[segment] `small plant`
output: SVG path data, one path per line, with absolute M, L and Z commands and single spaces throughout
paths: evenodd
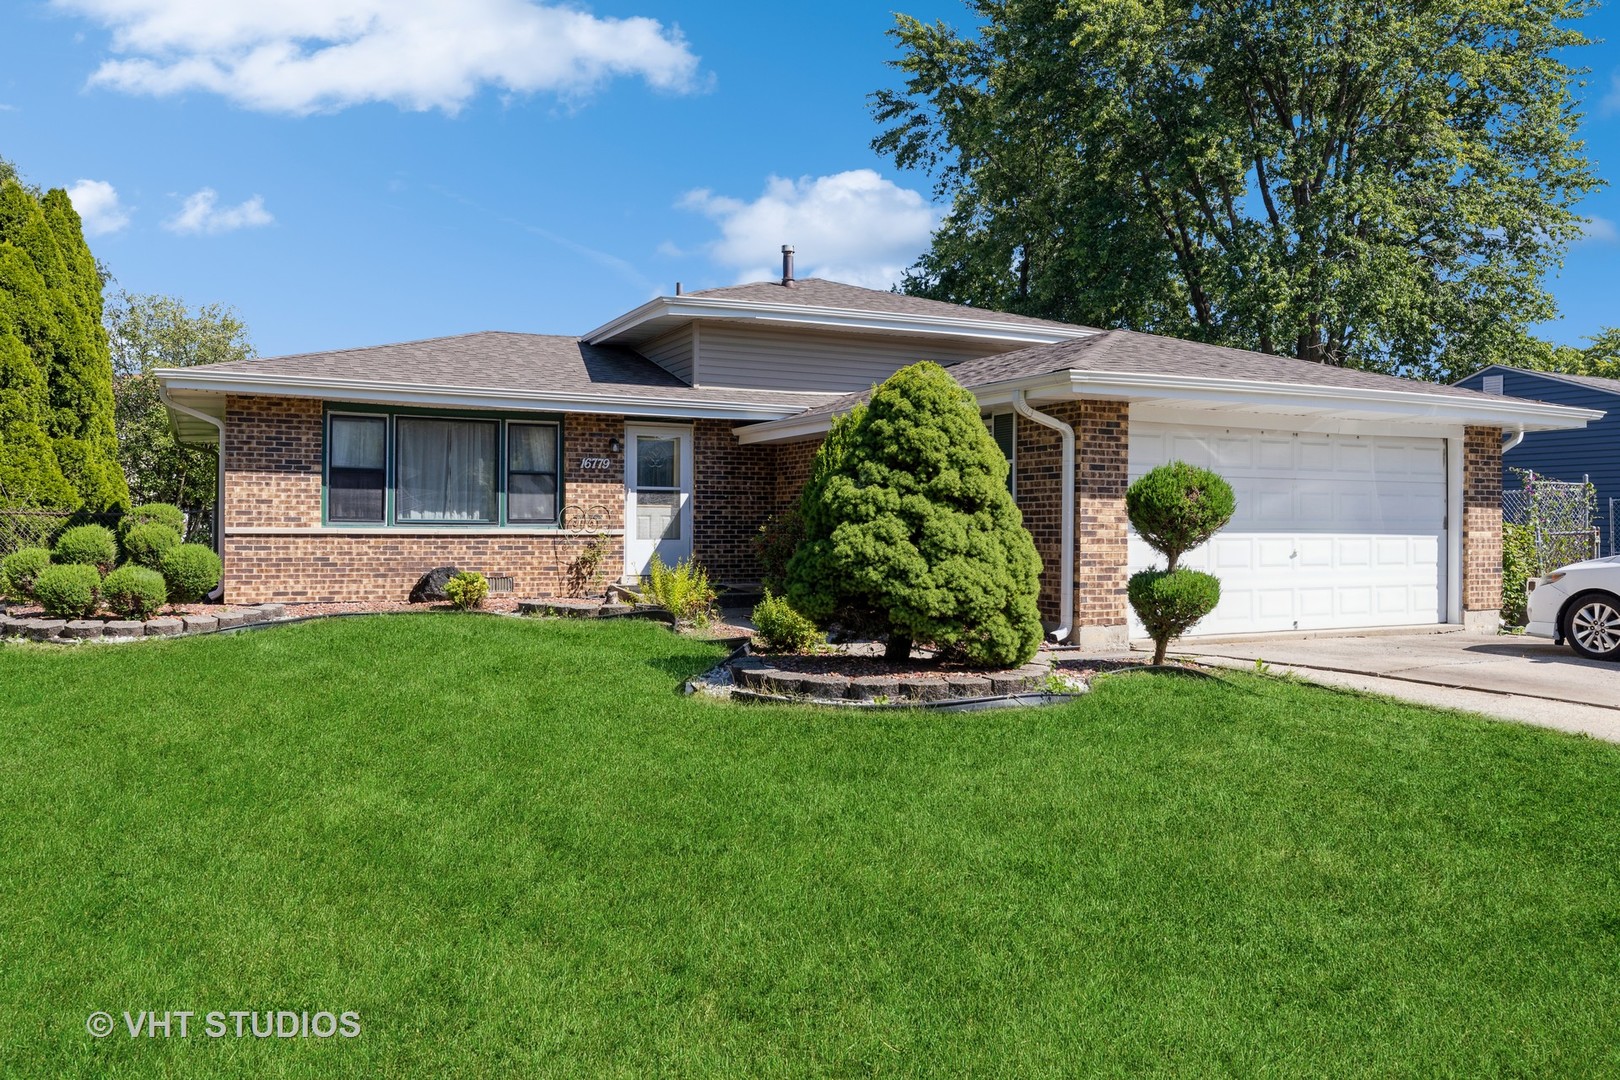
M 1182 555 L 1206 542 L 1230 521 L 1236 506 L 1231 486 L 1216 473 L 1177 460 L 1152 470 L 1131 485 L 1125 497 L 1128 519 L 1141 537 L 1167 558 L 1167 568 L 1140 571 L 1127 581 L 1127 597 L 1155 643 L 1153 664 L 1163 664 L 1169 642 L 1187 631 L 1217 607 L 1220 596 L 1220 581 L 1212 575 L 1178 567 Z
M 126 565 L 111 572 L 101 583 L 101 595 L 106 608 L 123 618 L 145 620 L 159 610 L 167 602 L 167 588 L 163 577 L 157 570 L 138 565 Z M 148 528 L 163 526 L 142 526 Z
M 464 611 L 478 609 L 489 594 L 489 586 L 486 578 L 479 572 L 466 571 L 457 573 L 448 580 L 445 587 L 446 594 L 454 608 Z
M 824 641 L 824 636 L 813 622 L 795 610 L 784 597 L 774 595 L 768 588 L 762 600 L 753 610 L 751 618 L 756 628 L 758 640 L 765 651 L 775 653 L 807 653 Z
M 111 530 L 99 525 L 81 525 L 66 530 L 57 541 L 52 552 L 53 562 L 65 565 L 84 565 L 96 567 L 103 576 L 116 564 L 118 555 L 116 538 Z
M 49 617 L 67 619 L 85 618 L 94 613 L 98 605 L 102 575 L 96 566 L 78 564 L 56 564 L 41 570 L 34 584 L 35 597 Z
M 1265 675 L 1271 672 L 1271 666 L 1261 658 L 1257 657 L 1255 660 L 1255 674 L 1260 675 Z
M 185 514 L 176 506 L 165 503 L 149 503 L 134 508 L 123 516 L 118 522 L 119 535 L 122 540 L 130 531 L 143 525 L 160 524 L 171 528 L 175 533 L 183 536 L 185 529 Z
M 573 597 L 585 597 L 593 592 L 601 576 L 603 562 L 610 552 L 611 542 L 606 533 L 597 533 L 584 547 L 567 568 L 569 595 Z
M 161 567 L 163 557 L 171 550 L 181 545 L 182 538 L 179 532 L 164 523 L 152 522 L 135 526 L 125 532 L 123 542 L 126 559 L 135 565 L 155 570 Z
M 207 546 L 195 544 L 182 544 L 171 549 L 162 557 L 160 569 L 167 586 L 169 600 L 178 603 L 194 603 L 202 600 L 221 582 L 222 564 L 217 554 Z
M 761 581 L 767 591 L 784 595 L 787 587 L 787 567 L 804 535 L 804 522 L 798 507 L 795 506 L 781 513 L 771 515 L 760 526 L 751 544 L 761 566 Z
M 13 600 L 26 601 L 34 599 L 34 584 L 39 574 L 51 564 L 51 552 L 43 548 L 23 548 L 7 556 L 0 564 L 0 593 Z
M 707 625 L 712 615 L 712 607 L 717 594 L 710 584 L 707 571 L 693 559 L 682 560 L 673 567 L 666 566 L 655 554 L 649 567 L 644 592 L 650 600 L 670 612 L 679 624 Z

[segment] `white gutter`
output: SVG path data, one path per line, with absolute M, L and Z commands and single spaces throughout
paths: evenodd
M 223 536 L 224 531 L 225 453 L 225 428 L 224 421 L 170 399 L 166 387 L 159 381 L 158 392 L 160 400 L 168 409 L 206 422 L 218 431 L 218 446 L 216 456 L 216 490 L 213 529 L 214 548 L 223 566 L 224 554 Z M 218 600 L 223 594 L 224 584 L 222 575 L 221 583 L 207 596 L 210 601 Z
M 1524 425 L 1520 424 L 1514 433 L 1505 438 L 1502 447 L 1502 453 L 1505 454 L 1513 449 L 1521 443 L 1525 437 L 1526 433 Z
M 1035 410 L 1027 404 L 1026 390 L 1020 389 L 1013 394 L 1012 405 L 1015 413 L 1040 425 L 1058 431 L 1062 439 L 1061 543 L 1060 560 L 1060 624 L 1050 635 L 1058 643 L 1066 642 L 1072 633 L 1074 618 L 1074 571 L 1075 455 L 1076 451 L 1074 430 L 1069 424 Z

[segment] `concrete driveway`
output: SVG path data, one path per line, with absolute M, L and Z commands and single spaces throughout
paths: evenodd
M 1290 671 L 1320 683 L 1370 691 L 1430 705 L 1461 709 L 1620 742 L 1620 664 L 1583 660 L 1568 649 L 1543 640 L 1428 629 L 1418 630 L 1253 635 L 1221 639 L 1197 639 L 1172 646 L 1172 653 L 1228 666 L 1252 667 L 1260 659 L 1276 671 Z

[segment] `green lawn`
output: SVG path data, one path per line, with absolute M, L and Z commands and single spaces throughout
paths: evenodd
M 782 709 L 681 699 L 675 687 L 720 654 L 650 623 L 585 624 L 442 615 L 333 620 L 240 635 L 77 650 L 0 647 L 0 1077 L 632 1076 L 1193 1074 L 1198 1075 L 1614 1075 L 1620 1064 L 1620 749 L 1588 741 L 1246 675 L 1114 677 L 1071 706 L 980 714 Z M 357 1010 L 362 1033 L 354 1039 L 206 1038 L 130 1039 L 119 1014 L 144 1010 Z M 84 1028 L 95 1009 L 119 1016 L 117 1032 L 97 1041 Z

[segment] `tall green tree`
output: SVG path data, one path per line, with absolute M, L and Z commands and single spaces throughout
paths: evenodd
M 217 449 L 179 444 L 175 439 L 159 396 L 154 370 L 251 359 L 254 354 L 246 326 L 234 311 L 214 304 L 191 309 L 183 300 L 169 296 L 120 293 L 106 308 L 106 329 L 110 339 L 114 376 L 115 415 L 121 465 L 135 503 L 165 502 L 181 507 L 194 523 L 215 504 Z
M 1577 136 L 1576 72 L 1561 58 L 1586 40 L 1574 27 L 1594 0 L 1511 3 L 1464 0 L 1334 0 L 1316 5 L 1256 0 L 969 0 L 983 25 L 973 34 L 897 16 L 904 89 L 875 93 L 876 146 L 903 167 L 931 171 L 951 206 L 928 251 L 904 280 L 907 292 L 1075 322 L 1140 329 L 1304 358 L 1444 379 L 1513 357 L 1530 343 L 1527 327 L 1554 314 L 1541 280 L 1582 227 L 1573 205 L 1598 183 Z

